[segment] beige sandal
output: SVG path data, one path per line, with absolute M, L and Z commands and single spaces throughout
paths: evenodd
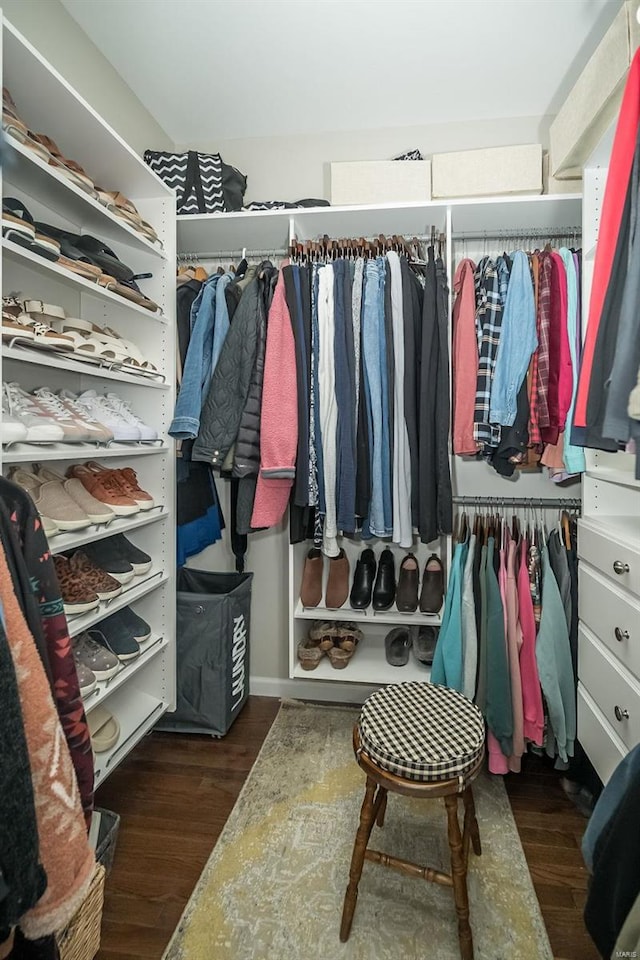
M 340 649 L 349 652 L 353 652 L 358 644 L 363 638 L 363 633 L 354 622 L 339 622 L 337 625 L 337 644 Z
M 335 623 L 326 621 L 315 621 L 309 631 L 309 636 L 310 640 L 319 644 L 321 650 L 326 652 L 333 648 L 337 635 L 337 626 Z
M 316 669 L 324 655 L 324 651 L 320 647 L 319 643 L 308 637 L 300 640 L 298 644 L 297 653 L 302 669 L 309 671 Z

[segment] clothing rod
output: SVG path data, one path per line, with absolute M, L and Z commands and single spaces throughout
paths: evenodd
M 499 231 L 491 233 L 482 231 L 454 233 L 452 237 L 453 241 L 474 240 L 532 239 L 553 239 L 574 237 L 581 237 L 582 233 L 581 227 L 564 227 L 553 230 L 546 230 L 542 228 L 523 228 L 519 230 L 511 230 Z
M 481 496 L 477 497 L 469 496 L 453 496 L 452 500 L 455 505 L 483 506 L 528 507 L 542 509 L 560 509 L 564 508 L 575 509 L 581 508 L 581 500 L 577 498 L 525 498 Z
M 272 248 L 265 250 L 252 250 L 240 248 L 236 250 L 209 252 L 182 252 L 177 254 L 177 261 L 201 260 L 242 258 L 244 254 L 244 258 L 267 258 L 273 256 L 286 256 L 289 252 L 285 249 L 276 249 Z

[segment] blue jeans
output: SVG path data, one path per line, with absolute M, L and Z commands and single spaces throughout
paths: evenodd
M 378 279 L 378 309 L 379 349 L 382 407 L 382 458 L 381 471 L 385 535 L 391 534 L 393 527 L 391 463 L 391 434 L 392 426 L 389 419 L 389 393 L 386 332 L 385 321 L 385 295 L 386 261 L 384 257 L 377 257 Z
M 371 500 L 368 526 L 372 535 L 383 537 L 389 532 L 385 526 L 383 483 L 384 453 L 383 396 L 383 370 L 386 385 L 386 354 L 381 352 L 381 337 L 384 338 L 384 314 L 383 283 L 378 263 L 369 259 L 365 264 L 361 329 L 367 396 L 370 401 L 372 431 L 370 437 L 372 455 L 371 486 Z M 389 473 L 388 419 L 387 419 L 386 468 Z

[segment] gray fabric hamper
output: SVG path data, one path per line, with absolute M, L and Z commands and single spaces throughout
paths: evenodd
M 157 729 L 210 734 L 222 737 L 229 729 L 248 698 L 249 692 L 249 648 L 251 585 L 253 573 L 218 573 L 183 567 L 177 572 L 177 710 L 163 717 Z

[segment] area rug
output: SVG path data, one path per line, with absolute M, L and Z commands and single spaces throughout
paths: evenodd
M 167 949 L 163 960 L 460 960 L 452 890 L 401 875 L 378 865 L 365 862 L 351 935 L 346 945 L 339 942 L 338 932 L 353 843 L 364 792 L 364 777 L 354 759 L 350 738 L 357 710 L 284 702 Z M 480 859 L 470 854 L 468 882 L 476 960 L 552 960 L 552 953 L 502 779 L 481 775 L 474 788 L 483 852 Z M 390 795 L 384 829 L 373 828 L 372 843 L 379 849 L 443 869 L 449 869 L 444 806 L 442 801 L 416 801 Z

